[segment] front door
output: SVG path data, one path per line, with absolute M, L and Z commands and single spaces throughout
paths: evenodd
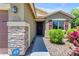
M 43 35 L 43 26 L 44 22 L 36 22 L 37 27 L 36 25 L 37 29 L 37 35 Z
M 8 29 L 7 25 L 8 15 L 8 11 L 4 10 L 0 10 L 0 54 L 7 54 L 8 52 Z

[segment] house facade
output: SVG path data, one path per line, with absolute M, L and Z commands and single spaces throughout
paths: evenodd
M 50 14 L 40 9 L 36 9 L 34 5 L 35 4 L 23 3 L 18 3 L 20 4 L 16 3 L 11 3 L 13 4 L 9 4 L 9 8 L 4 9 L 0 10 L 0 29 L 1 27 L 0 32 L 1 32 L 0 35 L 1 33 L 0 38 L 1 38 L 0 41 L 0 50 L 3 52 L 0 52 L 0 53 L 4 53 L 4 54 L 6 53 L 10 55 L 12 55 L 12 52 L 14 48 L 19 48 L 20 50 L 20 54 L 18 55 L 25 55 L 25 53 L 28 47 L 30 47 L 30 45 L 36 35 L 41 35 L 45 37 L 48 37 L 48 30 L 51 29 L 61 29 L 65 30 L 69 29 L 71 25 L 70 26 L 69 20 L 73 20 L 71 19 L 75 18 L 73 15 L 66 13 L 65 12 L 60 10 L 61 11 L 57 11 Z M 8 52 L 7 50 L 8 48 Z
M 2 10 L 0 10 L 0 17 L 1 23 L 0 27 L 3 29 L 0 29 L 0 32 L 2 32 L 0 36 L 1 40 L 0 38 L 0 51 L 1 49 L 0 53 L 3 54 L 3 53 L 6 54 L 12 55 L 12 49 L 14 49 L 16 47 L 20 49 L 20 55 L 24 55 L 25 53 L 25 52 L 30 45 L 31 41 L 32 41 L 36 34 L 36 24 L 34 20 L 35 16 L 34 14 L 35 12 L 32 4 L 24 4 L 18 3 L 20 4 L 14 3 L 13 4 L 9 4 L 9 8 L 2 8 Z M 16 13 L 14 12 L 17 11 Z

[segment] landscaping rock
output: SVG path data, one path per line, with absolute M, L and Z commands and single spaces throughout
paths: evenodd
M 49 39 L 43 38 L 45 45 L 49 52 L 51 56 L 69 56 L 68 53 L 71 52 L 71 48 L 70 50 L 67 44 L 61 45 L 62 44 L 57 44 L 51 43 Z

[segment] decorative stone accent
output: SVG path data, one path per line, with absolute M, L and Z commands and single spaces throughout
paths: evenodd
M 20 55 L 24 55 L 26 50 L 28 46 L 28 27 L 24 26 L 8 26 L 8 49 L 9 47 L 8 54 L 11 55 L 12 55 L 12 49 L 17 48 L 21 49 L 20 50 Z

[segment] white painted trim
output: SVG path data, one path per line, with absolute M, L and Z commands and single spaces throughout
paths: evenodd
M 54 20 L 65 20 L 67 19 L 59 18 L 57 19 L 51 19 Z
M 52 23 L 53 25 L 53 20 L 56 21 L 54 20 L 58 20 L 63 21 L 67 19 L 58 19 L 60 18 L 56 19 L 52 19 Z M 58 30 L 59 28 L 59 21 L 58 23 Z M 64 29 L 64 24 L 63 27 Z M 54 26 L 52 26 L 52 27 L 53 27 Z

